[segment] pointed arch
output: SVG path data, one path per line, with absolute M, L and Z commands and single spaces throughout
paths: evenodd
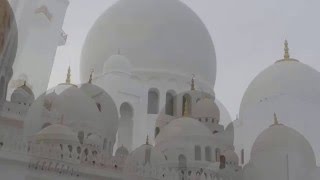
M 212 151 L 210 146 L 206 146 L 205 149 L 205 160 L 208 161 L 212 161 Z
M 148 114 L 158 114 L 159 110 L 159 90 L 155 88 L 151 88 L 150 90 L 149 88 L 148 95 L 148 105 L 147 110 Z
M 216 148 L 215 153 L 216 162 L 220 162 L 220 156 L 221 152 L 219 148 Z
M 174 96 L 176 95 L 175 91 L 171 90 L 169 90 L 168 92 L 167 90 L 166 96 L 166 100 L 165 111 L 167 115 L 171 115 L 171 116 L 175 115 L 175 108 L 174 110 L 175 103 Z
M 195 160 L 197 161 L 201 161 L 201 148 L 198 144 L 196 147 L 195 145 Z
M 184 94 L 182 100 L 182 108 L 181 106 L 182 110 L 182 115 L 186 114 L 185 113 L 186 110 L 188 113 L 191 113 L 191 96 L 188 94 Z
M 130 150 L 132 146 L 133 127 L 133 121 L 134 111 L 132 106 L 127 102 L 123 102 L 120 106 L 120 115 L 118 133 L 118 146 L 124 145 L 126 147 Z
M 185 169 L 187 166 L 187 159 L 185 155 L 184 154 L 180 154 L 178 157 L 179 165 L 179 169 Z

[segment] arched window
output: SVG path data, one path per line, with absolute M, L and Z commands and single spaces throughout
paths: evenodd
M 132 107 L 128 102 L 125 102 L 120 105 L 120 115 L 118 133 L 118 145 L 120 146 L 122 145 L 129 149 L 130 151 L 132 146 L 133 126 L 133 123 L 134 111 Z
M 187 160 L 185 155 L 181 154 L 180 154 L 178 158 L 179 164 L 179 169 L 185 169 L 187 165 Z
M 223 156 L 220 156 L 220 169 L 224 169 L 225 167 L 226 161 L 225 156 L 221 155 Z
M 205 149 L 205 157 L 206 161 L 212 161 L 212 155 L 211 157 L 212 154 L 211 147 L 207 146 Z
M 81 131 L 79 132 L 78 133 L 78 138 L 80 142 L 80 144 L 83 144 L 84 137 L 84 133 L 85 132 Z
M 149 90 L 148 95 L 148 110 L 147 108 L 148 114 L 158 114 L 159 104 L 159 93 L 157 89 L 152 88 L 152 89 Z
M 174 114 L 174 97 L 173 92 L 169 92 L 169 90 L 166 94 L 166 103 L 165 110 L 167 115 L 169 115 L 173 116 Z
M 156 127 L 155 132 L 155 137 L 157 137 L 157 136 L 160 132 L 160 128 L 158 127 Z
M 189 112 L 188 113 L 186 113 L 190 115 L 191 111 L 191 98 L 189 94 L 185 94 L 183 97 L 182 102 L 182 115 L 185 115 L 186 112 L 185 111 Z
M 217 157 L 215 157 L 217 162 L 220 162 L 220 154 L 221 152 L 219 148 L 218 147 L 215 151 L 215 156 Z
M 199 146 L 195 146 L 195 160 L 200 161 L 201 159 L 201 147 Z

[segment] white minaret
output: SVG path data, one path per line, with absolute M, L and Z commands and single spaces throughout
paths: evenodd
M 9 84 L 7 99 L 9 99 L 13 90 L 18 86 L 21 86 L 25 80 L 28 85 L 33 91 L 36 97 L 43 93 L 47 89 L 50 76 L 57 48 L 65 44 L 67 36 L 62 29 L 63 24 L 67 8 L 69 4 L 69 0 L 34 0 L 30 1 L 20 0 L 9 0 L 15 13 L 17 21 L 19 34 L 18 51 L 13 67 L 13 76 Z

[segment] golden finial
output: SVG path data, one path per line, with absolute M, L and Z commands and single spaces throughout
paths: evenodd
M 91 85 L 93 77 L 94 69 L 92 69 L 90 75 L 88 83 L 90 83 Z
M 189 111 L 188 106 L 189 108 L 189 102 L 188 98 L 185 98 L 184 106 L 183 115 L 184 117 L 188 117 L 189 115 Z
M 195 74 L 192 74 L 191 87 L 192 92 L 194 89 L 195 91 Z
M 284 59 L 286 60 L 290 59 L 289 49 L 288 45 L 288 41 L 286 40 L 285 39 L 284 48 L 284 53 L 285 51 L 284 55 Z
M 146 145 L 149 145 L 149 135 L 147 135 L 146 140 Z
M 67 84 L 71 84 L 71 69 L 69 65 L 67 76 L 66 81 Z
M 274 124 L 272 125 L 279 125 L 278 119 L 276 113 L 274 113 Z

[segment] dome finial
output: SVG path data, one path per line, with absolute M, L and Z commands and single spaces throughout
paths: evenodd
M 90 75 L 88 83 L 90 83 L 91 85 L 93 77 L 94 69 L 92 69 Z
M 69 64 L 68 71 L 66 81 L 67 84 L 71 84 L 71 69 Z
M 24 82 L 23 86 L 26 86 L 27 83 L 25 79 Z
M 147 135 L 146 140 L 146 145 L 149 145 L 149 135 Z
M 192 92 L 194 89 L 195 91 L 195 74 L 192 74 L 191 87 Z
M 285 39 L 284 48 L 284 59 L 286 60 L 290 59 L 289 49 L 288 45 L 288 41 L 286 40 Z
M 274 113 L 274 124 L 272 125 L 279 125 L 278 119 L 276 113 Z
M 117 53 L 119 55 L 121 55 L 121 49 L 120 48 L 116 49 L 118 50 Z

